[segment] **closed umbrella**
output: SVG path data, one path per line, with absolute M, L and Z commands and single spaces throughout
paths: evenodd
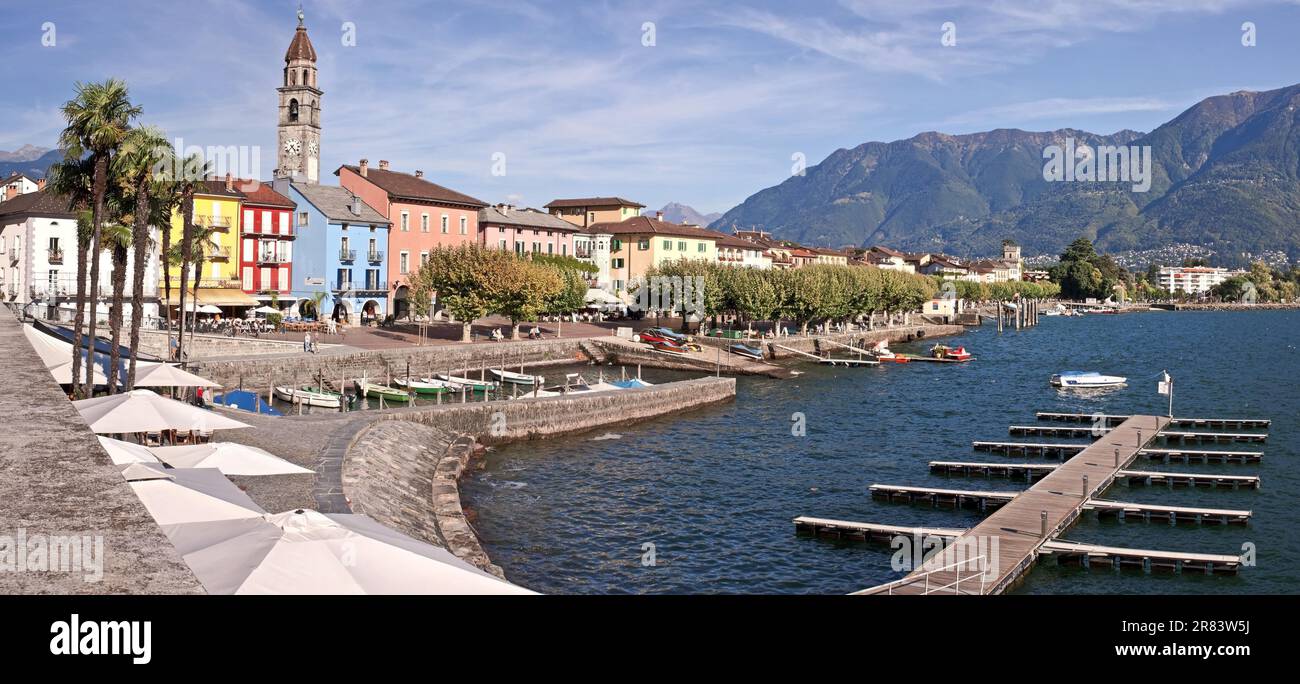
M 128 392 L 102 397 L 74 401 L 73 405 L 95 433 L 121 433 L 150 432 L 166 430 L 201 431 L 242 428 L 251 426 L 208 410 L 163 397 L 147 389 L 139 389 Z
M 162 363 L 145 365 L 137 374 L 135 387 L 221 387 L 221 385 L 181 369 L 177 365 Z
M 169 534 L 188 524 L 218 521 L 259 519 L 266 512 L 215 468 L 195 469 L 166 469 L 160 464 L 132 464 L 122 468 L 122 474 L 158 524 Z
M 319 513 L 308 509 L 266 516 L 264 525 L 245 527 L 243 532 L 196 551 L 187 539 L 178 546 L 187 564 L 210 594 L 528 594 L 535 593 L 484 572 L 447 551 L 396 532 L 363 515 Z
M 159 459 L 145 446 L 100 436 L 98 436 L 98 440 L 115 465 L 127 465 L 135 463 L 159 463 Z
M 294 464 L 259 448 L 232 442 L 211 442 L 206 444 L 159 447 L 150 450 L 153 455 L 174 468 L 218 468 L 224 475 L 247 476 L 294 474 L 311 474 L 315 471 Z

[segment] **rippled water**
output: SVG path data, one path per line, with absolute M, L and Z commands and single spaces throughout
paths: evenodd
M 841 369 L 799 365 L 807 373 L 794 380 L 740 378 L 735 403 L 638 424 L 547 441 L 519 443 L 490 452 L 485 468 L 467 480 L 463 490 L 489 554 L 514 581 L 539 591 L 562 593 L 844 593 L 894 579 L 889 547 L 796 536 L 791 519 L 804 515 L 883 523 L 965 527 L 979 521 L 978 512 L 872 501 L 866 487 L 876 483 L 980 489 L 1018 489 L 1023 483 L 994 478 L 947 478 L 928 474 L 928 460 L 1019 460 L 971 451 L 971 439 L 1007 439 L 1007 425 L 1034 422 L 1034 410 L 1163 414 L 1166 399 L 1156 394 L 1154 375 L 1167 368 L 1176 380 L 1176 415 L 1262 417 L 1274 420 L 1261 465 L 1169 464 L 1149 468 L 1261 475 L 1261 491 L 1115 486 L 1109 497 L 1142 502 L 1252 509 L 1256 515 L 1248 527 L 1101 522 L 1088 515 L 1064 539 L 1134 547 L 1236 554 L 1247 541 L 1258 547 L 1258 564 L 1235 577 L 1165 576 L 1039 565 L 1016 591 L 1036 593 L 1293 593 L 1300 584 L 1296 473 L 1300 312 L 1156 312 L 1066 319 L 1045 318 L 1038 328 L 1001 334 L 989 325 L 956 338 L 978 357 L 967 365 L 914 364 L 866 369 Z M 1129 376 L 1124 389 L 1092 396 L 1061 394 L 1046 384 L 1052 372 L 1077 369 Z M 793 413 L 806 415 L 807 437 L 791 436 Z M 654 543 L 656 564 L 648 568 L 641 562 L 645 543 Z M 1217 445 L 1217 449 L 1258 447 Z

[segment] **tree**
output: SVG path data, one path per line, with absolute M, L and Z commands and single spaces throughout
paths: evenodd
M 191 271 L 190 266 L 192 262 L 192 243 L 194 236 L 194 197 L 211 167 L 199 155 L 190 155 L 181 161 L 181 178 L 176 181 L 176 189 L 180 206 L 182 229 L 181 242 L 176 260 L 180 267 L 180 288 L 178 301 L 180 314 L 180 321 L 177 351 L 177 360 L 183 360 L 187 321 L 186 309 L 187 287 Z M 169 275 L 166 280 L 166 287 L 170 296 L 170 280 Z M 200 274 L 196 271 L 195 275 L 196 281 Z
M 508 317 L 511 322 L 511 340 L 518 340 L 520 321 L 535 320 L 545 309 L 548 303 L 558 295 L 563 287 L 563 281 L 555 269 L 518 258 L 512 254 L 498 250 L 491 250 L 507 257 L 493 259 L 485 287 L 494 310 Z
M 93 169 L 91 206 L 93 231 L 90 243 L 90 254 L 94 256 L 90 265 L 90 286 L 97 289 L 99 280 L 99 257 L 102 227 L 105 222 L 104 207 L 109 181 L 109 165 L 114 154 L 127 134 L 132 119 L 139 115 L 140 108 L 130 103 L 126 84 L 113 78 L 101 84 L 76 84 L 77 95 L 62 106 L 62 111 L 67 125 L 58 138 L 67 159 L 80 159 L 88 154 Z M 89 346 L 84 395 L 91 396 L 93 389 L 93 367 L 95 332 L 97 316 L 91 315 L 88 328 Z
M 102 243 L 110 254 L 112 268 L 111 277 L 111 292 L 109 322 L 110 344 L 110 362 L 107 376 L 110 380 L 107 390 L 108 394 L 114 394 L 120 377 L 121 349 L 120 336 L 123 319 L 124 289 L 126 277 L 127 259 L 132 237 L 132 228 L 117 221 L 105 226 L 101 231 Z M 122 200 L 115 197 L 111 205 L 115 205 Z M 114 213 L 120 210 L 120 206 L 113 206 Z
M 496 250 L 490 250 L 479 244 L 469 244 L 455 247 L 438 247 L 431 251 L 428 259 L 411 278 L 408 298 L 430 300 L 436 292 L 445 308 L 462 324 L 462 341 L 470 342 L 473 321 L 487 315 L 492 309 L 493 302 L 486 289 L 486 283 L 494 269 L 494 264 L 507 256 L 514 258 L 512 254 Z
M 161 168 L 170 168 L 174 162 L 174 152 L 162 131 L 154 127 L 140 127 L 129 132 L 115 161 L 115 174 L 122 186 L 121 190 L 130 200 L 130 215 L 126 217 L 132 227 L 131 239 L 133 264 L 130 349 L 138 350 L 143 313 L 144 281 L 148 250 L 152 249 L 148 226 L 153 225 L 161 227 L 163 236 L 163 255 L 168 251 L 171 215 L 175 200 L 175 184 L 163 174 L 155 173 Z M 137 363 L 134 352 L 130 358 L 126 386 L 129 391 L 134 387 Z M 170 277 L 165 263 L 163 267 L 167 284 L 166 298 L 170 296 Z M 168 315 L 168 337 L 170 341 L 170 315 Z
M 89 159 L 66 158 L 51 166 L 48 185 L 50 191 L 67 198 L 71 207 L 78 212 L 76 288 L 73 332 L 72 389 L 74 394 L 80 394 L 78 382 L 82 365 L 82 339 L 87 297 L 87 280 L 90 246 L 93 233 L 93 217 L 88 209 L 92 196 L 93 165 Z

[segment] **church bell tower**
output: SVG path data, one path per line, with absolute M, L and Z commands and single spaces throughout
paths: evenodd
M 304 24 L 304 13 L 298 9 L 298 27 L 286 54 L 282 85 L 278 88 L 279 104 L 277 167 L 274 173 L 274 178 L 287 178 L 314 184 L 320 181 L 320 101 L 323 93 L 318 87 L 316 62 L 317 57 Z

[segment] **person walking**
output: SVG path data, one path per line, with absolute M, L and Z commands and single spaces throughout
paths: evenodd
M 306 332 L 304 338 L 303 345 L 303 349 L 305 353 L 311 351 L 312 343 L 312 337 L 310 332 Z

